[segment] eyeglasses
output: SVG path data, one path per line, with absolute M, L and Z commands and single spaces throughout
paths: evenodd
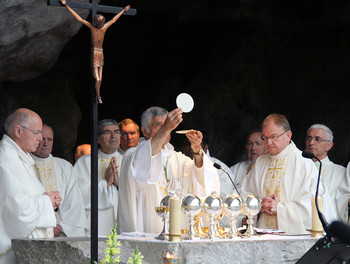
M 108 136 L 116 135 L 120 134 L 120 130 L 115 130 L 113 131 L 109 130 L 105 130 L 103 131 L 99 134 L 106 135 L 110 135 Z
M 21 128 L 31 131 L 34 135 L 38 136 L 43 133 L 42 130 L 33 130 L 29 128 L 24 126 L 20 126 Z
M 310 141 L 314 140 L 314 142 L 318 144 L 326 141 L 329 142 L 329 140 L 322 139 L 321 137 L 317 136 L 314 138 L 310 136 L 306 136 L 305 139 L 306 142 L 312 142 Z
M 261 139 L 264 141 L 270 139 L 271 141 L 275 141 L 280 137 L 287 132 L 287 130 L 282 133 L 283 134 L 277 135 L 273 135 L 269 137 L 263 136 L 262 134 Z

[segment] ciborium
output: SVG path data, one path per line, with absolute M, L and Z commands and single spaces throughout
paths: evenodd
M 235 194 L 234 194 L 227 196 L 224 200 L 224 209 L 225 213 L 229 218 L 230 219 L 229 224 L 230 228 L 229 233 L 227 237 L 228 238 L 240 237 L 241 236 L 238 230 L 237 229 L 237 216 L 241 213 L 242 207 L 242 202 L 241 197 Z
M 253 195 L 249 193 L 244 204 L 243 202 L 242 210 L 243 214 L 247 216 L 248 217 L 247 222 L 247 227 L 246 232 L 242 235 L 245 237 L 249 237 L 258 235 L 257 234 L 253 227 L 254 222 L 253 217 L 259 213 L 261 208 L 261 201 Z
M 160 205 L 159 207 L 155 207 L 155 209 L 159 217 L 160 216 L 162 218 L 163 224 L 163 228 L 162 232 L 154 239 L 163 240 L 167 240 L 166 234 L 169 234 L 169 205 L 170 195 L 167 195 L 161 200 Z
M 214 192 L 204 200 L 204 207 L 205 211 L 209 214 L 210 223 L 209 224 L 209 228 L 207 236 L 208 239 L 212 239 L 220 237 L 220 235 L 216 229 L 215 226 L 215 217 L 216 217 L 222 212 L 223 206 L 223 202 L 221 197 L 215 192 Z
M 182 210 L 185 214 L 189 216 L 190 219 L 188 232 L 185 237 L 186 240 L 196 240 L 200 239 L 200 236 L 195 232 L 194 225 L 195 224 L 194 217 L 200 213 L 202 209 L 202 205 L 200 199 L 196 196 L 192 194 L 188 194 L 183 198 L 182 203 Z

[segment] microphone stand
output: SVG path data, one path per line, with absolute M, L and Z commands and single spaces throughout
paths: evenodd
M 326 234 L 325 236 L 317 241 L 312 248 L 307 251 L 298 261 L 297 264 L 309 264 L 316 263 L 314 264 L 331 263 L 349 263 L 350 259 L 350 247 L 337 239 L 333 238 L 331 233 L 329 231 L 329 225 L 324 216 L 319 209 L 317 200 L 320 178 L 321 173 L 322 163 L 312 152 L 307 151 L 303 151 L 302 156 L 310 159 L 315 158 L 320 164 L 317 183 L 315 201 L 317 212 L 323 228 Z

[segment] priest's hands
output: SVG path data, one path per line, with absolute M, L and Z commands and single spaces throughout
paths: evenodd
M 265 214 L 272 215 L 276 215 L 277 213 L 277 207 L 279 200 L 275 193 L 271 195 L 263 198 L 261 204 L 261 208 L 260 213 Z
M 62 199 L 58 191 L 52 191 L 50 192 L 45 192 L 44 194 L 49 196 L 50 199 L 53 207 L 53 209 L 57 209 L 61 204 Z
M 182 115 L 183 112 L 181 108 L 176 108 L 167 114 L 167 117 L 164 124 L 161 129 L 163 129 L 170 132 L 176 128 L 183 120 Z
M 58 224 L 57 225 L 57 226 L 53 228 L 54 232 L 54 237 L 58 237 L 63 231 L 61 226 Z
M 118 187 L 119 185 L 119 178 L 118 167 L 115 156 L 114 158 L 113 156 L 107 168 L 106 173 L 106 180 L 108 188 L 111 184 L 113 184 Z
M 189 140 L 191 144 L 191 149 L 192 149 L 194 153 L 199 153 L 201 148 L 201 145 L 203 137 L 202 133 L 199 131 L 193 131 L 186 133 L 186 136 Z

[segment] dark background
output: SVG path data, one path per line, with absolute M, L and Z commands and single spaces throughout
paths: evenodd
M 139 123 L 142 111 L 155 105 L 163 107 L 170 111 L 176 107 L 175 100 L 179 93 L 186 92 L 193 96 L 195 106 L 192 112 L 185 114 L 181 129 L 197 129 L 209 133 L 210 153 L 230 166 L 241 159 L 247 133 L 260 125 L 265 116 L 273 112 L 286 115 L 292 127 L 294 141 L 300 149 L 304 149 L 304 139 L 307 128 L 315 123 L 322 123 L 334 130 L 335 144 L 329 155 L 332 161 L 346 166 L 350 158 L 350 133 L 348 128 L 350 122 L 349 91 L 350 3 L 346 1 L 291 1 L 287 0 L 223 1 L 190 0 L 186 1 L 101 1 L 101 3 L 122 6 L 129 4 L 139 12 L 136 16 L 123 16 L 107 30 L 103 47 L 105 58 L 101 91 L 103 104 L 99 106 L 99 119 L 113 118 L 119 121 L 128 117 Z M 24 106 L 32 108 L 52 123 L 59 132 L 55 145 L 56 154 L 71 160 L 75 146 L 90 141 L 90 92 L 92 80 L 90 65 L 90 31 L 84 25 L 64 48 L 53 68 L 35 79 L 22 82 L 0 82 L 0 89 L 18 100 L 14 106 Z M 65 119 L 77 118 L 77 133 L 65 126 Z M 184 136 L 173 133 L 173 143 L 178 150 L 181 146 Z M 75 134 L 69 144 L 63 143 L 70 132 Z M 53 90 L 62 90 L 62 96 L 50 95 Z M 65 94 L 71 94 L 75 102 L 67 100 Z M 108 20 L 114 15 L 104 14 Z

